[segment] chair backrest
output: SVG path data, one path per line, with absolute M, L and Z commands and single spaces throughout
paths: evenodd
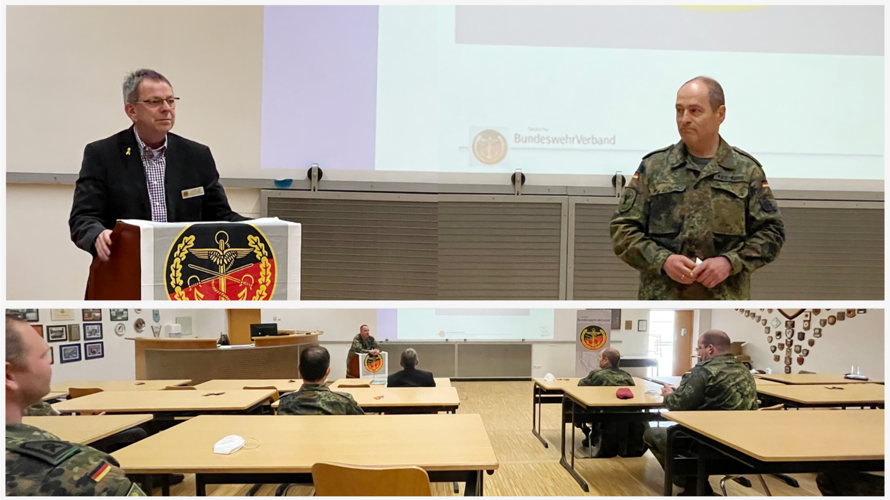
M 313 481 L 317 496 L 432 496 L 429 478 L 425 470 L 418 467 L 385 467 L 359 466 L 331 463 L 315 463 L 312 468 Z
M 273 386 L 244 386 L 242 390 L 270 390 L 274 391 L 273 395 L 271 396 L 272 402 L 279 401 L 279 395 L 277 387 Z
M 166 386 L 163 390 L 197 390 L 197 387 L 193 386 Z
M 801 370 L 797 373 L 802 374 L 815 374 L 816 372 L 809 371 L 803 370 Z
M 70 387 L 68 390 L 68 398 L 72 399 L 93 394 L 100 392 L 103 392 L 103 389 L 94 387 L 90 388 L 84 388 Z

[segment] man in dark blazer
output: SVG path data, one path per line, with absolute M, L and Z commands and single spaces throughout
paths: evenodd
M 152 70 L 140 69 L 128 75 L 123 83 L 124 109 L 134 125 L 110 137 L 88 144 L 85 149 L 82 165 L 76 184 L 69 225 L 72 241 L 80 248 L 103 260 L 109 260 L 111 253 L 111 231 L 118 219 L 138 219 L 160 222 L 241 221 L 246 219 L 231 210 L 211 153 L 208 147 L 169 132 L 175 121 L 175 105 L 179 98 L 174 96 L 172 86 L 164 76 Z
M 417 352 L 412 348 L 408 348 L 402 353 L 400 361 L 403 370 L 389 375 L 387 385 L 389 387 L 435 387 L 436 384 L 432 373 L 416 369 L 418 362 Z

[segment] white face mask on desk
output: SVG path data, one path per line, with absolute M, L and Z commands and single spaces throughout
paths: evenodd
M 243 448 L 245 444 L 245 439 L 237 435 L 230 435 L 223 438 L 214 444 L 214 453 L 219 454 L 231 454 Z

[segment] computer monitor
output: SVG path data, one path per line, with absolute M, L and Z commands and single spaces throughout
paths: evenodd
M 250 327 L 251 337 L 274 336 L 278 336 L 278 327 L 277 323 L 270 323 L 266 324 L 251 324 Z

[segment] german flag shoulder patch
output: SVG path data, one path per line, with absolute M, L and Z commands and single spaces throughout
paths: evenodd
M 100 482 L 111 469 L 111 465 L 103 460 L 97 468 L 93 470 L 90 474 L 90 478 L 95 482 Z

